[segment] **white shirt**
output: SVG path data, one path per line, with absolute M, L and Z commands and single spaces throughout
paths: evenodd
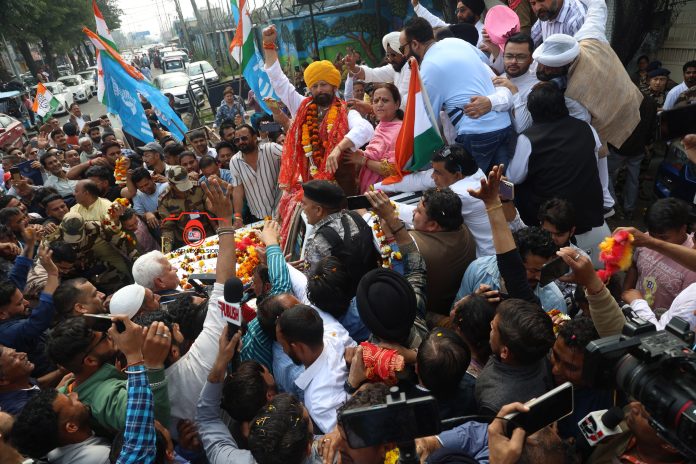
M 214 158 L 217 158 L 217 154 L 216 149 L 211 147 L 207 147 L 207 151 L 205 155 L 206 156 L 210 156 Z M 194 152 L 198 160 L 199 160 L 203 157 L 198 152 L 194 150 Z
M 670 110 L 674 108 L 676 101 L 680 95 L 688 89 L 688 88 L 685 82 L 683 82 L 676 86 L 669 91 L 665 99 L 665 102 L 663 106 L 663 110 Z
M 290 82 L 283 72 L 277 59 L 270 67 L 263 65 L 275 92 L 281 100 L 287 107 L 293 117 L 295 116 L 300 106 L 306 97 L 297 92 L 295 88 Z M 355 110 L 348 110 L 348 122 L 349 130 L 345 137 L 349 139 L 354 144 L 353 151 L 369 142 L 374 134 L 374 129 L 370 123 L 366 120 Z
M 401 103 L 400 107 L 403 111 L 405 109 L 407 100 L 411 73 L 408 64 L 406 63 L 399 72 L 395 71 L 392 65 L 390 64 L 377 68 L 370 68 L 366 66 L 361 66 L 365 74 L 365 82 L 376 82 L 393 83 L 398 89 L 401 96 Z
M 636 299 L 630 305 L 637 315 L 646 320 L 654 324 L 658 330 L 663 330 L 673 317 L 681 317 L 689 323 L 691 331 L 696 330 L 696 315 L 693 314 L 696 307 L 696 283 L 693 283 L 680 292 L 672 303 L 669 309 L 658 320 L 645 299 Z
M 304 403 L 312 419 L 323 432 L 327 433 L 333 430 L 337 423 L 337 408 L 344 404 L 349 397 L 343 388 L 348 376 L 348 370 L 344 357 L 344 348 L 329 334 L 324 332 L 324 347 L 320 356 L 297 377 L 295 384 L 304 391 Z
M 528 164 L 532 149 L 530 140 L 524 135 L 520 134 L 518 137 L 515 152 L 506 172 L 506 175 L 509 180 L 515 184 L 521 184 L 526 180 L 528 172 Z M 590 125 L 595 141 L 595 147 L 594 152 L 599 164 L 599 159 L 598 154 L 601 147 L 601 143 L 598 135 L 594 128 Z
M 175 434 L 177 429 L 176 425 L 180 419 L 191 419 L 195 417 L 197 403 L 201 392 L 216 358 L 219 347 L 219 340 L 223 330 L 225 322 L 218 307 L 218 299 L 223 297 L 224 285 L 216 282 L 209 300 L 207 313 L 202 331 L 192 344 L 188 352 L 164 371 L 167 379 L 171 410 L 170 431 Z
M 78 181 L 65 178 L 61 178 L 52 174 L 47 172 L 47 177 L 44 183 L 44 187 L 51 187 L 56 189 L 58 193 L 62 197 L 73 196 L 74 194 L 75 187 Z
M 469 188 L 476 189 L 480 188 L 480 179 L 487 177 L 479 168 L 476 173 L 464 178 L 448 187 L 458 195 L 462 203 L 461 213 L 465 223 L 475 240 L 477 257 L 487 256 L 495 254 L 495 249 L 493 245 L 492 232 L 485 206 L 482 201 L 471 196 L 468 192 Z M 429 170 L 413 173 L 406 176 L 398 183 L 387 185 L 378 184 L 374 187 L 387 192 L 410 192 L 421 191 L 436 187 L 431 177 L 433 170 Z M 396 202 L 400 218 L 407 226 L 412 226 L 413 211 L 416 205 L 408 205 Z
M 230 161 L 229 169 L 233 179 L 234 186 L 243 185 L 245 197 L 252 215 L 260 219 L 268 216 L 272 216 L 280 198 L 281 194 L 278 181 L 282 151 L 282 146 L 275 143 L 267 143 L 258 145 L 257 165 L 255 170 L 247 163 L 242 152 L 236 153 Z

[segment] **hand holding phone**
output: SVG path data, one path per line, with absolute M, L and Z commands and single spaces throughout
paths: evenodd
M 83 314 L 83 316 L 92 330 L 102 332 L 107 332 L 111 328 L 113 323 L 116 323 L 116 330 L 120 333 L 125 331 L 125 325 L 122 321 L 115 319 L 109 314 Z
M 542 266 L 539 282 L 539 285 L 543 286 L 547 285 L 555 280 L 571 271 L 570 267 L 559 255 Z
M 499 196 L 502 201 L 510 201 L 514 200 L 514 184 L 506 179 L 501 179 L 499 190 Z
M 351 210 L 364 209 L 369 209 L 373 207 L 365 195 L 357 195 L 355 196 L 350 196 L 346 198 L 346 204 L 347 209 Z
M 515 428 L 522 428 L 528 436 L 557 421 L 571 414 L 574 409 L 573 385 L 568 381 L 539 397 L 526 402 L 525 406 L 529 408 L 528 412 L 513 412 L 504 416 L 507 421 L 506 436 L 511 437 Z

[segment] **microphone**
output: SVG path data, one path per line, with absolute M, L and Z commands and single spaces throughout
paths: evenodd
M 621 433 L 621 429 L 618 426 L 624 418 L 624 413 L 621 407 L 614 407 L 608 410 L 601 410 L 592 412 L 578 422 L 578 427 L 588 443 L 593 447 L 607 438 L 607 437 Z
M 228 337 L 231 339 L 234 334 L 240 329 L 242 324 L 241 303 L 244 289 L 242 281 L 236 277 L 232 277 L 225 282 L 223 297 L 218 299 L 218 307 L 222 313 L 222 317 L 228 322 Z

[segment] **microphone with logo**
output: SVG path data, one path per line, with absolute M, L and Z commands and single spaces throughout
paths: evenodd
M 241 304 L 244 290 L 242 281 L 236 277 L 232 277 L 225 282 L 224 287 L 224 296 L 218 299 L 218 307 L 228 326 L 228 339 L 231 339 L 240 329 L 242 325 L 242 317 Z M 234 364 L 238 357 L 235 353 L 232 363 Z
M 592 448 L 610 436 L 618 434 L 622 431 L 619 426 L 624 418 L 624 413 L 621 407 L 614 407 L 608 410 L 601 410 L 592 412 L 578 422 L 578 426 L 581 432 Z

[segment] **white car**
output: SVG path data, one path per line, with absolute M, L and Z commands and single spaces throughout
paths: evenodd
M 97 73 L 96 69 L 88 69 L 77 73 L 89 84 L 92 96 L 97 94 Z
M 173 73 L 162 74 L 154 78 L 153 84 L 165 95 L 169 93 L 173 95 L 175 104 L 174 103 L 175 110 L 185 112 L 191 108 L 191 102 L 187 92 L 190 80 L 186 73 L 182 72 L 171 72 Z M 204 101 L 204 95 L 199 86 L 194 91 L 196 99 L 196 103 L 199 107 Z
M 219 81 L 219 77 L 215 70 L 209 62 L 205 61 L 195 61 L 197 62 L 190 63 L 187 70 L 188 75 L 192 81 L 197 82 L 202 84 L 203 79 L 205 79 L 207 85 L 218 83 Z
M 68 91 L 62 82 L 50 82 L 43 84 L 47 89 L 58 101 L 59 105 L 54 114 L 57 115 L 63 115 L 68 113 L 69 107 L 74 101 L 74 98 L 72 92 Z M 37 86 L 34 85 L 32 94 L 35 96 Z
M 60 77 L 58 81 L 64 84 L 68 90 L 73 94 L 75 100 L 79 102 L 88 102 L 92 95 L 90 84 L 83 79 L 81 75 L 72 75 Z

